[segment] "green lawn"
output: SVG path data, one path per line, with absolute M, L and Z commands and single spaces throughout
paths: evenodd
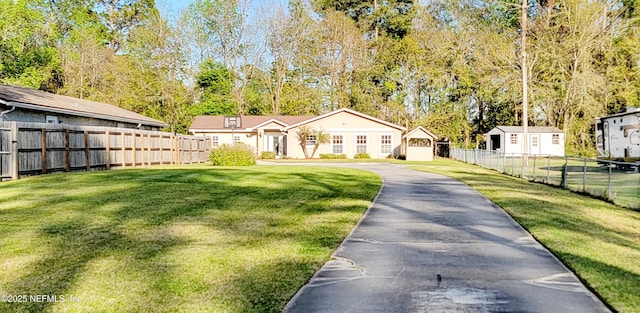
M 0 303 L 0 312 L 151 312 L 170 311 L 193 312 L 279 312 L 294 294 L 328 258 L 361 216 L 379 189 L 382 180 L 376 175 L 362 171 L 330 168 L 265 166 L 238 168 L 217 168 L 200 165 L 71 174 L 53 174 L 0 184 L 0 295 L 63 295 L 65 302 Z
M 622 208 L 587 196 L 578 195 L 570 191 L 535 183 L 512 177 L 479 167 L 455 161 L 440 159 L 424 165 L 412 165 L 411 168 L 445 175 L 461 180 L 483 194 L 504 209 L 575 272 L 587 285 L 598 293 L 607 303 L 620 312 L 640 312 L 640 212 Z

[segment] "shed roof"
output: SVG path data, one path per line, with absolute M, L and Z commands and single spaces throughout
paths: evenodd
M 254 128 L 265 124 L 270 121 L 278 122 L 278 124 L 284 124 L 283 127 L 313 118 L 315 116 L 242 116 L 242 128 L 235 130 L 240 131 L 245 130 L 250 131 Z M 224 126 L 224 116 L 197 116 L 194 120 L 189 129 L 191 131 L 227 130 Z
M 541 126 L 529 126 L 528 129 L 528 133 L 562 133 L 562 131 L 555 127 Z M 497 129 L 502 132 L 507 133 L 524 133 L 524 130 L 522 126 L 497 126 L 493 129 Z
M 409 132 L 402 137 L 405 138 L 410 137 L 413 135 L 418 132 L 422 132 L 430 136 L 435 139 L 439 138 L 434 134 L 422 126 L 418 126 L 418 127 Z
M 166 127 L 170 125 L 163 122 L 110 104 L 97 102 L 93 101 L 39 91 L 17 86 L 4 85 L 0 85 L 0 98 L 12 106 L 26 109 L 73 115 L 121 122 L 136 123 L 158 127 Z

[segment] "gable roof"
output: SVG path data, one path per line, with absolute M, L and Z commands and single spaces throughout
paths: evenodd
M 282 125 L 282 127 L 312 118 L 314 116 L 242 116 L 242 128 L 235 129 L 238 131 L 251 131 L 259 127 L 269 124 L 271 121 Z M 196 116 L 189 129 L 191 131 L 210 131 L 231 130 L 224 127 L 224 116 Z
M 80 116 L 100 119 L 154 126 L 159 127 L 166 127 L 170 125 L 163 122 L 110 104 L 97 102 L 93 101 L 39 91 L 17 86 L 4 85 L 0 85 L 0 99 L 4 100 L 8 105 L 25 109 Z
M 439 138 L 437 136 L 422 126 L 418 126 L 418 127 L 409 132 L 402 137 L 403 139 L 409 137 L 415 133 L 419 131 L 421 131 L 427 134 L 433 138 L 435 139 Z
M 562 131 L 555 127 L 545 126 L 529 126 L 528 129 L 528 133 L 563 133 Z M 496 129 L 505 133 L 523 133 L 524 131 L 523 127 L 521 126 L 497 126 L 493 129 Z
M 293 128 L 306 124 L 328 117 L 340 113 L 345 112 L 367 119 L 371 120 L 384 125 L 404 131 L 406 130 L 406 128 L 371 116 L 366 114 L 362 113 L 346 108 L 335 110 L 307 120 L 301 121 L 284 128 L 283 131 L 286 131 Z

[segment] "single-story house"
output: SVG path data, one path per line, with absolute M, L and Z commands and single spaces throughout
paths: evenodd
M 397 155 L 401 153 L 402 138 L 401 134 L 407 128 L 352 110 L 344 108 L 317 116 L 241 116 L 241 127 L 233 129 L 224 126 L 224 116 L 197 116 L 188 131 L 196 135 L 205 135 L 211 137 L 213 146 L 242 142 L 251 146 L 259 157 L 263 151 L 275 152 L 279 157 L 304 158 L 305 156 L 299 135 L 302 128 L 308 128 L 314 130 L 320 130 L 328 135 L 329 143 L 320 144 L 314 157 L 318 158 L 320 154 L 343 154 L 348 158 L 353 158 L 356 153 L 368 153 L 371 158 L 385 158 L 390 155 Z M 304 147 L 310 156 L 317 140 L 314 136 L 309 136 L 304 139 Z
M 122 128 L 134 128 L 146 130 L 158 130 L 163 127 L 169 127 L 166 123 L 110 104 L 54 94 L 16 86 L 0 85 L 0 121 L 10 121 L 40 123 L 62 123 L 70 125 L 115 127 Z
M 563 132 L 557 128 L 551 127 L 530 126 L 528 129 L 528 138 L 527 142 L 528 148 L 528 154 L 533 155 L 541 155 L 564 156 L 565 137 Z M 486 135 L 486 150 L 497 151 L 508 154 L 524 154 L 524 131 L 522 126 L 498 126 L 490 130 Z
M 406 134 L 403 137 L 405 149 L 405 156 L 407 161 L 432 161 L 434 157 L 434 144 L 437 139 L 437 136 L 421 126 L 419 126 Z

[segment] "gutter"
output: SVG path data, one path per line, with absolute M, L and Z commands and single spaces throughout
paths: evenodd
M 0 120 L 2 120 L 4 119 L 4 115 L 9 113 L 15 110 L 16 108 L 15 104 L 10 104 L 10 102 L 6 102 L 5 100 L 0 99 L 0 104 L 2 104 L 8 106 L 12 106 L 12 108 L 8 110 L 2 111 L 0 113 Z

